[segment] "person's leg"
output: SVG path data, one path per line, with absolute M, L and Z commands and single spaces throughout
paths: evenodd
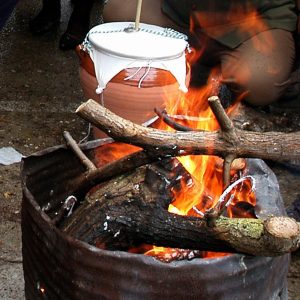
M 14 9 L 17 4 L 18 0 L 4 0 L 0 1 L 0 30 L 3 28 L 10 16 Z
M 288 85 L 288 80 L 292 70 L 295 57 L 295 48 L 293 36 L 290 32 L 278 29 L 263 32 L 250 39 L 245 42 L 235 50 L 228 49 L 209 39 L 214 46 L 212 51 L 215 53 L 208 53 L 213 65 L 218 63 L 218 56 L 220 60 L 223 78 L 235 83 L 231 83 L 231 87 L 238 92 L 249 92 L 245 100 L 254 105 L 264 105 L 269 104 L 277 100 L 281 97 Z M 123 0 L 121 8 L 119 0 L 109 0 L 105 7 L 103 16 L 105 22 L 120 21 L 134 21 L 136 10 L 136 0 Z M 175 24 L 161 12 L 161 0 L 144 0 L 142 9 L 141 22 L 153 24 L 165 27 L 172 27 L 177 29 Z M 205 46 L 206 41 L 200 41 Z
M 36 35 L 41 35 L 48 31 L 52 29 L 53 27 L 58 25 L 60 21 L 61 11 L 61 7 L 60 0 L 43 0 L 43 4 L 42 9 L 36 17 L 30 21 L 29 26 L 31 32 Z
M 94 4 L 94 0 L 73 0 L 73 10 L 69 20 L 66 32 L 61 36 L 59 44 L 60 49 L 64 50 L 68 50 L 73 49 L 84 40 L 85 37 L 89 30 L 90 22 L 90 15 Z
M 294 62 L 295 56 L 295 43 L 291 33 L 280 29 L 274 29 L 259 34 L 246 41 L 236 49 L 232 51 L 224 51 L 221 55 L 221 62 L 222 74 L 224 78 L 235 81 L 234 87 L 239 87 L 241 92 L 249 92 L 244 100 L 253 105 L 267 105 L 279 99 L 283 94 L 288 85 Z

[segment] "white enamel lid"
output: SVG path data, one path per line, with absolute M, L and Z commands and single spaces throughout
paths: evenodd
M 106 23 L 93 27 L 88 34 L 88 40 L 91 46 L 101 52 L 106 52 L 107 54 L 134 59 L 157 60 L 164 60 L 180 56 L 186 49 L 188 45 L 185 35 L 171 29 L 158 26 L 140 23 L 138 31 L 134 31 L 134 22 L 113 22 L 109 23 Z

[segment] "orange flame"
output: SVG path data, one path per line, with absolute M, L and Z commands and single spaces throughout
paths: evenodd
M 169 211 L 176 214 L 202 217 L 207 210 L 215 206 L 223 191 L 223 160 L 217 156 L 197 155 L 193 156 L 177 157 L 186 170 L 191 174 L 192 182 L 182 182 L 181 188 L 174 191 L 175 199 L 169 207 Z M 207 100 L 214 90 L 216 83 L 220 83 L 220 77 L 217 70 L 213 70 L 206 86 L 199 89 L 190 89 L 187 94 L 182 94 L 182 97 L 175 102 L 171 99 L 167 98 L 166 103 L 166 111 L 179 123 L 195 130 L 215 131 L 219 129 L 219 125 L 208 104 Z M 237 185 L 225 198 L 230 198 L 230 205 L 227 210 L 228 217 L 255 217 L 253 210 L 256 200 L 249 180 L 244 180 L 241 184 Z M 170 249 L 161 247 L 155 247 L 145 253 L 147 255 L 161 257 L 164 252 L 166 257 L 170 256 L 172 252 Z M 208 258 L 224 256 L 229 254 L 224 253 L 202 252 L 200 256 Z M 174 130 L 161 122 L 158 128 L 171 131 Z M 235 112 L 236 106 L 232 106 L 227 113 L 231 114 Z M 236 172 L 231 173 L 233 181 L 236 176 Z M 242 164 L 242 169 L 246 166 Z
M 139 150 L 140 148 L 135 146 L 117 142 L 113 142 L 113 143 L 106 144 L 105 146 L 97 148 L 97 151 L 95 151 L 95 158 L 94 158 L 96 165 L 98 168 L 109 163 L 128 155 Z
M 192 180 L 185 183 L 183 179 L 180 189 L 173 190 L 175 200 L 169 207 L 169 211 L 176 214 L 202 217 L 207 210 L 215 206 L 223 191 L 223 176 L 222 171 L 223 160 L 217 156 L 199 155 L 187 156 L 177 158 L 188 172 L 191 176 Z M 215 131 L 219 129 L 219 125 L 208 104 L 207 100 L 215 89 L 215 85 L 219 83 L 220 79 L 218 70 L 213 70 L 206 86 L 198 89 L 190 89 L 187 94 L 182 94 L 175 103 L 173 99 L 166 98 L 166 111 L 179 123 L 195 130 Z M 251 182 L 245 180 L 232 191 L 227 197 L 233 196 L 230 207 L 227 211 L 228 217 L 256 217 L 253 213 L 253 207 L 255 204 L 255 197 L 251 189 Z M 112 161 L 138 150 L 138 147 L 120 143 L 113 143 L 102 147 L 96 152 L 98 167 Z M 129 252 L 136 253 L 141 253 L 159 258 L 176 257 L 176 249 L 173 249 L 148 245 L 142 245 L 139 247 L 130 249 Z M 201 257 L 211 258 L 229 255 L 225 253 L 201 252 Z M 173 131 L 175 130 L 167 126 L 164 122 L 160 121 L 155 125 L 160 129 Z M 228 111 L 230 115 L 235 112 L 236 106 L 232 106 Z M 233 171 L 232 178 L 234 179 L 236 175 Z
M 215 206 L 224 190 L 223 183 L 223 160 L 219 157 L 203 155 L 196 155 L 194 156 L 177 157 L 178 159 L 191 176 L 192 180 L 187 182 L 182 181 L 181 189 L 174 190 L 175 200 L 169 207 L 169 211 L 176 214 L 202 217 L 207 210 Z M 247 34 L 253 37 L 253 42 L 257 50 L 266 53 L 272 50 L 273 40 L 271 35 L 266 34 L 263 41 L 256 37 L 255 39 L 255 33 L 266 31 L 267 27 L 257 12 L 250 5 L 235 6 L 235 7 L 226 14 L 222 13 L 218 14 L 213 9 L 211 13 L 195 12 L 191 22 L 191 32 L 198 26 L 203 27 L 210 36 L 217 37 L 229 33 L 239 23 L 239 34 Z M 190 88 L 187 94 L 182 94 L 177 100 L 171 99 L 165 94 L 166 100 L 165 106 L 168 114 L 178 123 L 196 130 L 214 131 L 219 129 L 219 125 L 208 104 L 207 98 L 215 93 L 216 87 L 221 81 L 220 69 L 215 68 L 212 72 L 207 82 L 207 85 L 201 88 Z M 225 203 L 227 199 L 230 205 L 227 206 L 227 215 L 230 217 L 246 217 L 255 218 L 254 209 L 256 202 L 255 195 L 252 190 L 251 180 L 243 180 L 240 184 L 236 185 L 225 197 Z M 154 247 L 147 245 L 143 245 L 138 248 L 131 249 L 130 252 L 141 253 L 142 250 L 146 255 L 158 256 L 165 251 L 165 253 L 172 255 L 172 248 Z M 201 47 L 189 55 L 188 60 L 192 65 L 201 56 L 205 46 L 202 40 Z M 128 145 L 122 146 L 122 150 L 117 144 L 118 157 L 122 156 L 136 150 L 137 148 L 128 150 Z M 202 252 L 202 257 L 220 257 L 228 254 L 224 253 Z M 245 166 L 231 172 L 231 182 L 239 178 L 239 174 Z M 159 129 L 175 131 L 160 120 L 156 124 Z M 235 113 L 237 106 L 233 105 L 226 111 L 230 115 Z M 247 80 L 246 76 L 251 76 L 247 69 L 243 71 L 243 79 Z M 228 22 L 229 19 L 231 25 L 225 26 Z M 110 154 L 116 152 L 109 149 Z M 111 157 L 106 161 L 112 161 Z M 126 153 L 122 152 L 126 149 Z
M 176 192 L 176 199 L 170 206 L 169 211 L 182 215 L 195 215 L 195 211 L 199 215 L 215 205 L 223 190 L 222 168 L 218 167 L 223 164 L 222 159 L 214 156 L 197 155 L 193 156 L 178 157 L 178 159 L 189 173 L 191 174 L 193 181 L 186 184 L 183 182 L 180 190 Z M 207 100 L 215 89 L 215 85 L 220 82 L 220 76 L 217 69 L 213 70 L 206 86 L 198 89 L 191 89 L 174 103 L 173 99 L 166 98 L 166 111 L 179 123 L 195 130 L 212 131 L 219 129 L 218 123 L 209 106 Z M 159 124 L 160 129 L 169 130 L 174 130 L 163 123 Z M 233 105 L 228 113 L 233 112 L 235 107 Z

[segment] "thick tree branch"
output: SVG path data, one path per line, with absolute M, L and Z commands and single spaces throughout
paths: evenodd
M 180 132 L 172 133 L 160 130 L 145 127 L 135 124 L 116 115 L 93 100 L 89 100 L 77 108 L 76 113 L 102 130 L 118 141 L 136 145 L 141 147 L 155 156 L 178 156 L 194 154 L 205 154 L 225 157 L 230 154 L 234 154 L 237 157 L 251 157 L 277 161 L 300 160 L 300 132 L 289 133 L 277 132 L 271 132 L 259 133 L 235 129 L 238 143 L 234 144 L 224 139 L 220 131 L 208 132 Z
M 266 220 L 257 219 L 227 218 L 220 217 L 216 219 L 214 226 L 209 226 L 205 218 L 181 216 L 168 212 L 167 208 L 173 197 L 167 192 L 170 188 L 169 183 L 178 180 L 177 170 L 172 170 L 171 175 L 166 178 L 161 167 L 157 170 L 152 166 L 136 169 L 132 174 L 126 174 L 103 185 L 94 193 L 88 196 L 86 200 L 67 221 L 62 229 L 66 233 L 91 244 L 100 245 L 106 249 L 125 250 L 143 243 L 169 247 L 221 252 L 235 252 L 263 256 L 276 256 L 296 250 L 300 244 L 300 226 L 295 220 L 285 217 L 272 217 Z

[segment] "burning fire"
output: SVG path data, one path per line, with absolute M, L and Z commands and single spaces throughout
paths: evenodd
M 224 191 L 223 182 L 223 160 L 217 156 L 197 155 L 192 156 L 176 157 L 192 177 L 192 180 L 187 182 L 182 181 L 181 188 L 174 191 L 175 200 L 169 207 L 169 211 L 176 214 L 203 217 L 206 211 L 215 206 Z M 214 70 L 211 75 L 206 86 L 200 89 L 190 89 L 188 93 L 183 95 L 175 104 L 173 99 L 167 99 L 166 104 L 166 111 L 175 118 L 176 122 L 196 130 L 214 131 L 219 129 L 219 125 L 210 108 L 207 100 L 215 88 L 216 81 L 219 82 L 217 70 Z M 256 217 L 253 213 L 253 208 L 256 202 L 255 196 L 252 189 L 252 181 L 245 179 L 228 193 L 225 197 L 228 202 L 227 213 L 228 217 Z M 160 247 L 152 247 L 154 248 L 146 252 L 147 255 L 158 256 L 163 252 L 167 256 L 172 255 L 172 249 Z M 239 174 L 245 167 L 244 159 L 237 170 L 231 172 L 232 182 L 239 178 Z M 228 254 L 222 253 L 204 252 L 201 256 L 208 257 L 220 257 Z M 158 129 L 169 130 L 174 130 L 161 121 Z M 234 105 L 226 112 L 230 114 L 234 113 L 237 107 Z
M 187 183 L 182 182 L 182 187 L 175 195 L 175 200 L 169 208 L 169 211 L 177 214 L 184 215 L 202 216 L 209 209 L 215 206 L 224 190 L 223 183 L 223 169 L 222 171 L 223 160 L 217 156 L 194 156 L 178 157 L 178 159 L 191 175 L 193 180 Z M 264 41 L 254 37 L 257 32 L 266 32 L 267 28 L 266 24 L 261 18 L 255 8 L 249 4 L 243 4 L 239 5 L 234 2 L 234 6 L 225 13 L 223 12 L 219 14 L 213 9 L 204 12 L 198 11 L 193 12 L 191 19 L 190 32 L 194 32 L 197 25 L 206 30 L 212 36 L 219 37 L 229 32 L 233 29 L 231 25 L 227 25 L 229 19 L 233 25 L 240 24 L 238 29 L 241 35 L 246 34 L 253 37 L 252 40 L 256 49 L 261 52 L 266 53 L 271 52 L 274 44 L 272 35 L 264 34 Z M 207 99 L 212 95 L 216 94 L 216 88 L 221 80 L 219 69 L 213 69 L 206 85 L 200 89 L 189 89 L 188 93 L 175 103 L 173 99 L 169 99 L 166 95 L 166 111 L 176 119 L 176 116 L 186 116 L 182 122 L 178 117 L 176 121 L 196 130 L 214 131 L 219 129 L 218 123 L 209 107 Z M 227 196 L 229 200 L 230 204 L 227 208 L 227 213 L 229 217 L 255 217 L 252 210 L 256 202 L 255 196 L 252 190 L 252 184 L 249 180 L 245 180 L 235 187 Z M 205 47 L 205 41 L 201 41 L 201 47 L 192 53 L 188 58 L 191 64 L 195 63 L 202 54 Z M 232 182 L 237 180 L 242 169 L 241 168 L 232 172 Z M 241 82 L 247 80 L 247 70 L 243 70 L 243 78 L 236 78 Z M 230 115 L 237 109 L 235 104 L 226 112 Z M 161 122 L 160 129 L 169 130 L 173 130 Z
M 223 180 L 223 160 L 217 156 L 199 155 L 176 157 L 181 163 L 191 176 L 192 180 L 186 181 L 182 180 L 180 188 L 173 191 L 175 201 L 169 206 L 169 212 L 181 215 L 203 217 L 206 211 L 215 206 L 224 191 Z M 208 104 L 207 100 L 215 89 L 215 85 L 219 82 L 218 72 L 214 69 L 206 86 L 200 89 L 191 89 L 174 104 L 174 99 L 166 99 L 166 110 L 171 117 L 178 123 L 196 130 L 214 131 L 219 129 L 219 125 Z M 256 202 L 255 196 L 252 190 L 252 181 L 246 178 L 238 184 L 229 192 L 223 196 L 224 200 L 230 204 L 227 208 L 227 215 L 230 217 L 250 217 L 254 218 L 253 208 Z M 129 154 L 140 148 L 120 143 L 112 143 L 103 148 L 103 152 L 96 153 L 104 164 Z M 176 256 L 177 250 L 169 248 L 150 246 L 152 245 L 143 245 L 138 248 L 130 249 L 129 252 L 138 253 L 142 253 L 160 258 L 161 256 L 165 261 Z M 234 169 L 231 174 L 231 181 L 234 182 L 239 178 L 240 174 L 246 166 L 245 160 L 241 160 Z M 163 130 L 175 131 L 160 119 L 160 122 L 156 122 L 156 128 Z M 224 253 L 202 252 L 200 257 L 220 257 L 228 254 Z M 236 109 L 236 105 L 227 110 L 228 115 L 234 113 Z M 185 254 L 187 258 L 189 254 Z
M 201 155 L 178 157 L 178 159 L 191 176 L 191 180 L 187 181 L 182 180 L 181 188 L 173 191 L 175 200 L 169 207 L 169 211 L 176 214 L 192 216 L 203 217 L 206 211 L 214 207 L 220 201 L 220 197 L 227 203 L 225 209 L 226 213 L 230 217 L 255 218 L 253 209 L 256 203 L 256 199 L 253 190 L 253 182 L 248 178 L 239 179 L 246 167 L 246 163 L 244 159 L 237 163 L 238 167 L 232 168 L 231 175 L 231 183 L 237 182 L 228 193 L 224 195 L 223 174 L 223 159 L 215 156 Z M 166 111 L 176 123 L 189 127 L 193 130 L 214 131 L 219 129 L 219 125 L 213 113 L 210 108 L 207 100 L 211 95 L 215 95 L 221 80 L 220 70 L 216 69 L 211 72 L 211 74 L 206 86 L 199 88 L 190 88 L 187 94 L 182 94 L 180 98 L 175 101 L 166 95 Z M 240 27 L 240 32 L 248 32 L 251 36 L 257 32 L 264 31 L 266 25 L 260 19 L 256 11 L 249 7 L 236 7 L 230 13 L 231 19 L 236 21 L 245 20 L 242 24 L 247 24 Z M 143 245 L 138 249 L 131 249 L 130 252 L 139 252 L 143 251 L 145 254 L 158 257 L 163 254 L 167 257 L 171 257 L 175 255 L 173 249 L 160 247 L 154 247 L 147 245 Z M 225 16 L 216 16 L 214 11 L 214 17 L 206 14 L 197 13 L 193 17 L 191 24 L 191 32 L 196 24 L 200 22 L 202 28 L 209 28 L 211 20 L 218 19 L 220 23 Z M 122 144 L 110 145 L 118 151 L 108 151 L 117 155 L 115 159 L 137 150 L 137 148 Z M 254 39 L 255 47 L 261 51 L 266 52 L 272 50 L 272 37 L 270 36 L 268 40 L 261 41 Z M 212 34 L 217 36 L 226 33 L 223 31 L 231 29 L 220 24 L 220 26 L 214 26 L 209 30 L 215 30 Z M 203 49 L 198 49 L 190 55 L 187 60 L 192 63 L 200 57 Z M 160 122 L 156 122 L 157 128 L 163 130 L 175 131 L 160 119 Z M 218 253 L 206 252 L 201 254 L 202 257 L 217 257 L 228 255 L 225 253 Z M 237 108 L 237 104 L 230 107 L 227 111 L 228 115 L 234 114 Z M 247 80 L 247 78 L 239 78 L 239 80 Z M 111 157 L 106 161 L 112 161 Z M 246 70 L 243 74 L 248 74 Z
M 178 159 L 187 171 L 191 174 L 192 182 L 183 182 L 180 190 L 176 191 L 175 200 L 169 208 L 169 211 L 177 214 L 184 215 L 203 216 L 207 210 L 215 206 L 224 190 L 223 183 L 223 160 L 215 156 L 200 155 L 179 157 Z M 175 105 L 173 100 L 167 98 L 166 109 L 170 115 L 177 116 L 177 121 L 181 124 L 184 118 L 184 125 L 196 130 L 211 131 L 219 130 L 219 126 L 208 104 L 207 100 L 214 89 L 215 81 L 220 81 L 216 76 L 216 69 L 212 73 L 207 85 L 200 89 L 191 89 L 187 94 L 183 94 L 181 99 Z M 232 216 L 236 215 L 237 210 L 231 210 L 231 207 L 239 201 L 245 201 L 253 205 L 255 204 L 255 198 L 252 192 L 250 182 L 242 182 L 234 191 L 234 202 L 232 199 L 231 204 L 228 210 L 228 215 Z M 238 170 L 232 173 L 232 181 L 238 178 L 238 171 L 242 171 L 245 166 L 244 162 L 237 168 Z M 159 128 L 166 130 L 173 130 L 162 122 Z M 232 106 L 228 112 L 229 114 L 235 112 L 236 106 Z M 247 217 L 247 213 L 243 213 L 243 217 Z

